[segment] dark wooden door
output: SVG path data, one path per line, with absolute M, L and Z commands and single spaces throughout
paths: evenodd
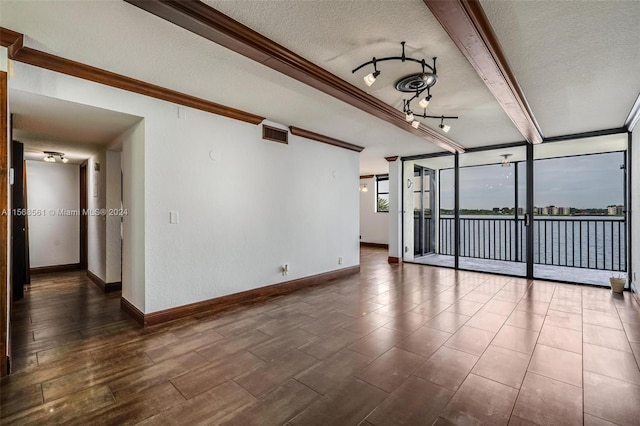
M 12 141 L 11 166 L 14 171 L 14 182 L 11 188 L 12 228 L 11 242 L 12 246 L 12 269 L 11 271 L 13 300 L 18 300 L 24 298 L 24 286 L 27 282 L 27 264 L 26 211 L 26 205 L 23 174 L 24 174 L 24 146 L 21 142 Z

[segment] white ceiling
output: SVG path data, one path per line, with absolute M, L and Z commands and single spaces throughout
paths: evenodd
M 43 151 L 51 151 L 63 153 L 73 163 L 80 163 L 104 147 L 142 118 L 135 116 L 29 93 L 17 90 L 9 90 L 9 108 L 13 118 L 13 139 L 25 144 L 25 158 L 29 160 L 43 160 L 44 156 Z
M 640 1 L 508 1 L 482 0 L 481 4 L 500 42 L 514 72 L 546 137 L 555 136 L 622 127 L 640 91 Z
M 327 95 L 121 1 L 0 1 L 0 25 L 27 35 L 26 44 L 31 47 L 267 117 L 270 121 L 304 128 L 366 147 L 361 156 L 361 174 L 387 172 L 385 156 L 426 154 L 441 150 L 424 140 Z M 430 114 L 460 115 L 448 136 L 467 147 L 513 142 L 523 139 L 483 83 L 420 0 L 380 1 L 211 1 L 207 3 L 391 105 L 401 109 L 401 95 L 390 86 L 397 78 L 415 71 L 409 64 L 380 63 L 381 77 L 370 89 L 361 82 L 365 69 L 353 75 L 350 70 L 373 57 L 399 55 L 401 41 L 406 41 L 408 55 L 428 58 L 437 55 L 440 80 L 433 90 Z M 640 22 L 639 2 L 534 2 L 482 2 L 546 137 L 622 125 L 640 88 L 638 54 L 640 37 L 630 24 Z M 439 122 L 423 120 L 436 130 Z

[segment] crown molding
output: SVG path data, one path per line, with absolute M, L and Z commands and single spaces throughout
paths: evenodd
M 426 5 L 445 30 L 456 45 L 476 71 L 518 130 L 528 142 L 535 144 L 542 142 L 544 137 L 519 84 L 508 62 L 497 37 L 492 28 L 478 0 L 452 0 L 448 1 L 430 0 L 423 0 Z
M 8 48 L 10 59 L 27 64 L 124 90 L 200 110 L 256 125 L 262 122 L 265 118 L 250 113 L 179 92 L 81 63 L 23 46 L 23 35 L 14 31 L 0 27 L 0 45 Z
M 357 152 L 361 152 L 364 148 L 364 147 L 353 144 L 307 130 L 292 126 L 290 126 L 290 130 L 292 134 L 298 136 L 313 140 Z
M 388 156 L 390 157 L 385 157 L 385 161 L 386 159 L 389 162 L 393 162 L 395 161 L 400 157 L 396 156 Z
M 204 3 L 194 0 L 187 1 L 135 0 L 125 0 L 126 2 L 242 55 L 358 108 L 440 147 L 451 152 L 464 152 L 464 147 L 441 134 L 425 126 L 415 129 L 406 122 L 404 113 L 374 97 L 253 30 L 236 21 Z

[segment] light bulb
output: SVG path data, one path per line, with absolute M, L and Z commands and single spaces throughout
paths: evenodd
M 368 192 L 368 189 L 366 184 L 364 184 L 362 188 L 362 192 Z
M 415 129 L 419 129 L 418 128 L 420 124 L 420 122 L 416 120 L 414 120 L 411 124 L 411 126 L 415 128 Z
M 68 163 L 69 160 L 66 158 L 64 157 L 60 160 L 64 163 Z
M 428 107 L 430 99 L 428 98 L 430 97 L 425 97 L 419 102 L 419 106 L 424 109 L 426 109 Z
M 369 87 L 373 85 L 376 80 L 376 78 L 380 75 L 380 71 L 376 71 L 374 72 L 369 74 L 364 77 L 364 81 L 367 86 Z
M 410 111 L 408 111 L 405 116 L 405 118 L 407 122 L 411 122 L 414 121 L 414 116 L 412 112 Z
M 451 127 L 448 125 L 442 125 L 440 126 L 445 133 L 448 133 L 450 131 Z

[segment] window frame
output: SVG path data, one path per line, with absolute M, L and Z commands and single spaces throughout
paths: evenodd
M 380 195 L 387 195 L 387 204 L 389 201 L 389 187 L 386 192 L 381 192 L 379 189 L 379 183 L 384 181 L 389 182 L 389 175 L 387 174 L 375 175 L 375 188 L 376 194 L 375 201 L 376 199 L 376 204 L 375 208 L 377 213 L 389 213 L 389 208 L 387 205 L 387 210 L 379 210 L 379 203 Z M 387 185 L 388 187 L 388 182 Z

